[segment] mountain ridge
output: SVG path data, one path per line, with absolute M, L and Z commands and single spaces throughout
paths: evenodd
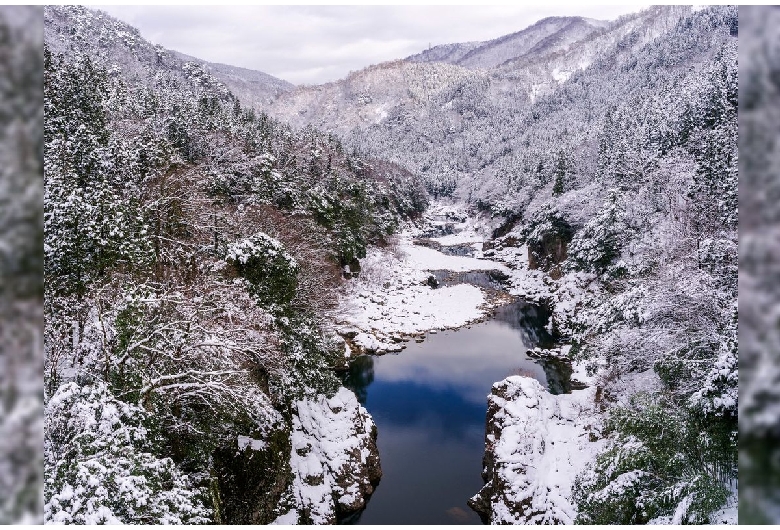
M 195 63 L 219 80 L 249 106 L 260 107 L 267 104 L 283 92 L 294 89 L 295 85 L 261 71 L 206 61 L 162 46 L 153 44 L 142 37 L 138 29 L 100 10 L 94 10 L 81 6 L 52 6 L 44 12 L 45 21 L 44 30 L 45 42 L 51 51 L 57 53 L 97 53 L 107 63 L 115 63 L 136 77 L 147 77 L 155 65 L 165 64 L 175 70 L 181 70 L 185 63 Z
M 603 26 L 608 23 L 580 17 L 548 17 L 538 21 L 524 29 L 486 41 L 467 43 L 454 43 L 441 45 L 407 57 L 405 60 L 420 62 L 443 61 L 437 57 L 444 49 L 449 55 L 458 54 L 455 58 L 447 57 L 444 62 L 475 69 L 487 69 L 494 68 L 507 61 L 518 58 L 543 49 L 542 45 L 545 41 L 552 43 L 556 38 L 560 38 L 568 32 L 572 32 L 572 26 L 578 25 L 584 33 L 578 37 L 581 38 Z

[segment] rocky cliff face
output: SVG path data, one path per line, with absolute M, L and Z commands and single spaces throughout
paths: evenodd
M 575 477 L 583 467 L 602 446 L 598 436 L 598 425 L 593 414 L 595 389 L 589 388 L 562 395 L 550 395 L 535 379 L 513 376 L 495 384 L 488 400 L 483 477 L 486 485 L 469 501 L 469 505 L 479 513 L 485 522 L 493 524 L 573 524 L 577 511 L 571 499 L 571 490 Z
M 213 479 L 210 490 L 215 510 L 214 522 L 218 524 L 267 524 L 273 520 L 277 513 L 278 504 L 283 494 L 290 486 L 291 470 L 286 458 L 290 450 L 290 433 L 285 429 L 279 429 L 260 439 L 255 439 L 245 436 L 237 436 L 237 446 L 223 448 L 215 452 L 214 459 L 215 467 L 218 471 L 218 477 Z
M 376 443 L 377 432 L 376 426 L 365 408 L 360 405 L 353 392 L 343 387 L 331 398 L 304 399 L 297 403 L 297 415 L 293 417 L 292 444 L 290 462 L 293 476 L 290 493 L 286 501 L 290 508 L 276 523 L 335 524 L 340 516 L 350 514 L 363 508 L 382 475 Z
M 560 264 L 566 260 L 568 244 L 571 239 L 571 233 L 546 233 L 539 241 L 528 244 L 528 258 L 529 270 L 540 269 L 549 272 L 551 279 L 559 279 L 562 275 Z

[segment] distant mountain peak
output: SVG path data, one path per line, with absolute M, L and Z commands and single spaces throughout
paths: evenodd
M 129 70 L 141 78 L 156 68 L 165 67 L 179 70 L 187 63 L 195 64 L 224 85 L 246 105 L 259 107 L 268 103 L 282 93 L 293 89 L 295 85 L 259 71 L 205 61 L 145 40 L 138 29 L 104 12 L 81 6 L 45 6 L 44 40 L 50 51 L 57 53 L 85 53 L 111 66 Z
M 444 62 L 474 69 L 489 69 L 531 53 L 544 53 L 557 46 L 564 46 L 581 39 L 598 30 L 607 26 L 609 22 L 579 17 L 563 17 L 557 16 L 542 19 L 522 30 L 487 41 L 445 44 L 436 46 L 405 59 L 414 62 Z

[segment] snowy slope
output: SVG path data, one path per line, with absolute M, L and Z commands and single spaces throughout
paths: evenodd
M 458 64 L 458 61 L 473 50 L 483 46 L 484 42 L 468 42 L 466 43 L 457 43 L 445 44 L 434 46 L 423 51 L 405 58 L 406 61 L 417 62 L 444 62 L 452 64 Z
M 539 55 L 564 48 L 605 26 L 604 22 L 576 17 L 548 17 L 523 30 L 488 41 L 439 45 L 409 57 L 405 60 L 417 62 L 446 62 L 474 69 L 491 69 L 507 61 L 530 55 Z
M 219 63 L 212 63 L 177 52 L 173 52 L 173 54 L 187 61 L 202 65 L 205 70 L 216 78 L 223 82 L 244 105 L 257 108 L 261 108 L 283 93 L 294 89 L 296 85 L 277 78 L 263 72 Z
M 281 95 L 264 111 L 296 127 L 310 125 L 342 135 L 381 123 L 391 127 L 405 116 L 414 121 L 427 119 L 429 102 L 438 99 L 452 87 L 475 81 L 481 76 L 465 68 L 441 63 L 431 64 L 396 61 L 372 66 L 351 74 L 342 80 L 321 85 L 301 87 Z
M 45 43 L 53 53 L 82 53 L 99 59 L 106 64 L 113 64 L 122 69 L 124 74 L 131 78 L 148 79 L 154 70 L 164 68 L 174 71 L 180 71 L 185 63 L 197 64 L 223 83 L 247 105 L 257 105 L 266 103 L 281 93 L 293 88 L 292 84 L 262 72 L 208 62 L 155 45 L 144 39 L 137 28 L 116 19 L 103 12 L 80 6 L 49 6 L 44 12 L 45 21 L 44 32 Z

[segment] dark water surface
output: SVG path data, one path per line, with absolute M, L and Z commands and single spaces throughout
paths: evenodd
M 492 320 L 468 328 L 428 335 L 423 343 L 410 343 L 403 352 L 377 357 L 363 355 L 354 361 L 344 383 L 354 390 L 373 417 L 378 429 L 378 445 L 383 473 L 381 481 L 364 511 L 342 522 L 356 524 L 481 524 L 478 516 L 465 502 L 483 486 L 481 475 L 487 397 L 493 383 L 515 373 L 530 376 L 547 385 L 546 368 L 525 356 L 524 351 L 547 339 L 536 307 L 517 302 L 503 308 Z

